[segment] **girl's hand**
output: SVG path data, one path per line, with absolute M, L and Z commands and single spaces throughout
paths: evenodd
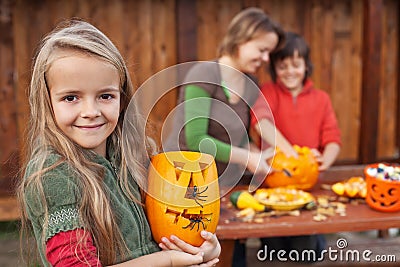
M 206 231 L 201 231 L 201 235 L 205 240 L 200 247 L 196 247 L 189 244 L 183 241 L 177 237 L 173 235 L 168 239 L 163 236 L 162 241 L 159 245 L 161 249 L 166 250 L 174 250 L 181 251 L 195 255 L 201 252 L 204 253 L 203 259 L 205 264 L 208 264 L 203 266 L 211 266 L 219 261 L 218 258 L 221 251 L 221 247 L 216 235 Z
M 171 266 L 175 267 L 194 266 L 201 266 L 197 264 L 202 264 L 204 260 L 203 255 L 204 255 L 203 251 L 196 254 L 190 254 L 185 252 L 173 250 L 169 250 L 167 251 L 163 251 L 169 255 L 170 261 Z
M 201 263 L 202 264 L 194 265 L 189 266 L 191 267 L 212 267 L 216 266 L 216 264 L 220 261 L 218 260 L 220 259 L 216 258 L 210 261 Z
M 188 253 L 183 251 L 175 250 L 164 250 L 144 255 L 140 257 L 135 258 L 128 261 L 113 265 L 109 267 L 142 266 L 159 266 L 182 267 L 192 266 L 197 267 L 207 267 L 212 266 L 218 262 L 215 260 L 207 262 L 204 262 L 204 252 L 200 251 L 195 254 Z

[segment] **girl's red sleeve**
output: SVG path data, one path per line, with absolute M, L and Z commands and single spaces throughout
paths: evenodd
M 65 267 L 76 266 L 102 266 L 97 255 L 97 250 L 93 243 L 91 235 L 86 233 L 83 229 L 76 229 L 72 230 L 58 233 L 49 239 L 46 244 L 46 257 L 49 262 L 52 266 L 61 266 Z M 83 243 L 78 245 L 78 241 L 83 235 L 84 237 Z

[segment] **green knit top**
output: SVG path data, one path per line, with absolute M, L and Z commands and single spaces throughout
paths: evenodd
M 43 226 L 45 209 L 41 204 L 39 196 L 31 185 L 26 188 L 26 209 L 28 217 L 31 222 L 39 250 L 42 261 L 45 266 L 50 266 L 44 254 L 45 249 L 43 249 L 41 240 L 44 233 L 45 242 L 58 233 L 85 227 L 81 220 L 78 211 L 80 203 L 81 189 L 77 177 L 72 167 L 64 161 L 60 164 L 46 172 L 42 178 L 43 188 L 45 196 L 49 217 L 48 229 L 44 230 Z M 117 263 L 124 262 L 131 259 L 158 251 L 159 249 L 157 245 L 152 238 L 150 229 L 143 209 L 141 205 L 131 200 L 122 192 L 118 182 L 118 177 L 112 166 L 111 162 L 102 156 L 96 155 L 94 161 L 104 166 L 104 187 L 120 231 L 129 250 L 129 254 L 124 258 L 118 257 Z M 58 164 L 61 159 L 60 155 L 53 153 L 47 159 L 45 163 L 45 167 L 49 167 L 55 164 Z M 140 193 L 137 185 L 131 178 L 135 196 L 140 200 Z M 26 176 L 27 177 L 36 171 L 31 161 L 28 166 Z

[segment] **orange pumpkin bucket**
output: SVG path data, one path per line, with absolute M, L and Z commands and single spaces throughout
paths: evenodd
M 400 180 L 395 180 L 394 175 L 400 178 L 400 167 L 396 165 L 389 165 L 381 163 L 377 163 L 365 166 L 364 173 L 366 179 L 367 187 L 367 192 L 366 201 L 369 206 L 374 209 L 379 211 L 390 212 L 400 211 Z
M 174 235 L 186 242 L 195 246 L 201 245 L 204 240 L 200 234 L 201 230 L 206 230 L 213 233 L 215 232 L 219 218 L 220 204 L 218 178 L 217 168 L 214 159 L 211 155 L 197 152 L 179 151 L 175 151 L 157 154 L 152 158 L 148 175 L 148 188 L 145 201 L 146 211 L 153 237 L 156 242 L 161 242 L 162 237 L 170 237 L 170 235 Z

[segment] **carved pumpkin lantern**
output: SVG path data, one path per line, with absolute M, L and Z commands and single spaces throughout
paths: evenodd
M 379 211 L 390 212 L 400 211 L 400 180 L 393 180 L 384 169 L 385 167 L 392 168 L 394 167 L 392 166 L 381 164 L 371 164 L 366 166 L 364 170 L 364 174 L 366 178 L 367 188 L 367 192 L 366 201 L 369 206 L 374 209 Z M 372 175 L 371 170 L 377 170 Z M 399 166 L 395 167 L 400 170 Z M 397 172 L 397 177 L 400 174 Z
M 168 237 L 173 234 L 186 242 L 195 246 L 201 245 L 204 241 L 200 234 L 201 230 L 205 230 L 214 233 L 218 224 L 220 206 L 217 168 L 214 159 L 211 155 L 197 152 L 179 151 L 173 151 L 171 152 L 161 153 L 152 157 L 148 175 L 148 189 L 145 202 L 147 215 L 153 236 L 156 242 L 160 242 L 162 237 Z
M 294 148 L 298 154 L 298 158 L 288 157 L 278 148 L 276 153 L 269 163 L 276 171 L 268 174 L 264 182 L 264 186 L 273 188 L 276 187 L 285 187 L 289 186 L 301 190 L 309 190 L 315 185 L 318 179 L 319 172 L 318 167 L 318 163 L 315 158 L 313 152 L 307 147 L 300 147 L 294 144 Z

